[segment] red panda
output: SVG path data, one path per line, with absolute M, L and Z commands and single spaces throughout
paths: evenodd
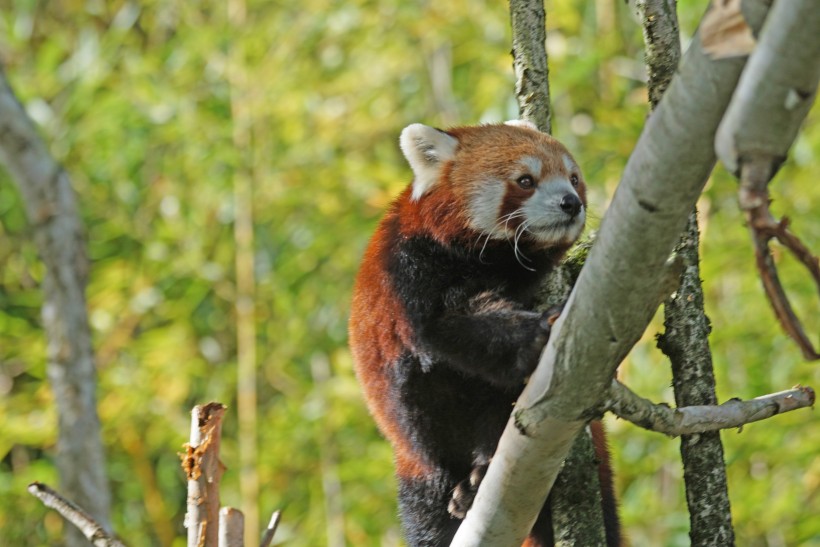
M 533 311 L 533 297 L 540 281 L 582 233 L 586 214 L 585 185 L 577 163 L 563 145 L 525 121 L 451 129 L 445 131 L 414 123 L 401 133 L 400 146 L 414 173 L 414 180 L 390 207 L 368 245 L 355 283 L 349 329 L 351 350 L 367 404 L 379 427 L 393 446 L 399 491 L 399 507 L 408 543 L 414 546 L 449 545 L 474 496 L 525 380 L 533 372 L 550 332 L 549 314 Z M 619 544 L 619 531 L 603 429 L 594 423 L 592 429 L 601 465 L 600 471 L 609 545 Z M 531 545 L 553 545 L 550 514 L 546 503 L 527 541 Z

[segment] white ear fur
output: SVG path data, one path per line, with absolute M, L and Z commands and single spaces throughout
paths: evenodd
M 411 124 L 402 131 L 400 138 L 400 147 L 414 173 L 415 177 L 413 184 L 412 200 L 417 200 L 423 195 L 438 181 L 442 165 L 454 157 L 458 141 L 449 135 L 437 129 L 421 124 Z
M 519 127 L 536 131 L 540 131 L 535 124 L 529 121 L 525 120 L 510 120 L 503 123 L 506 125 Z

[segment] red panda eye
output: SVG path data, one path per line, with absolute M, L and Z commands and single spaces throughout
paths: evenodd
M 517 184 L 523 189 L 531 189 L 535 187 L 535 182 L 531 175 L 523 175 L 516 180 Z
M 573 187 L 577 187 L 579 183 L 579 178 L 576 174 L 572 174 L 570 177 L 570 181 Z

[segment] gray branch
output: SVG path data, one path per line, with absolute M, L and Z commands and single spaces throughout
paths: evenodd
M 814 406 L 816 397 L 813 388 L 798 386 L 792 389 L 760 397 L 747 401 L 732 398 L 720 405 L 699 405 L 671 408 L 665 404 L 656 404 L 634 393 L 615 379 L 611 384 L 609 395 L 604 404 L 604 409 L 645 429 L 674 437 L 685 435 L 693 435 L 733 428 L 741 428 L 747 424 L 766 419 L 781 413 Z
M 272 543 L 281 518 L 281 510 L 276 510 L 271 516 L 271 518 L 267 527 L 263 534 L 262 538 L 260 542 L 260 547 L 269 547 Z
M 39 255 L 45 266 L 43 285 L 44 297 L 42 316 L 47 338 L 47 372 L 56 402 L 58 417 L 57 463 L 63 492 L 90 513 L 103 528 L 110 531 L 110 493 L 105 471 L 105 460 L 96 405 L 96 372 L 85 298 L 88 265 L 83 238 L 83 230 L 68 174 L 54 160 L 8 84 L 4 72 L 0 68 L 0 160 L 8 170 L 20 190 Z M 84 545 L 86 540 L 71 528 L 66 539 L 69 545 Z
M 745 63 L 744 57 L 712 61 L 703 51 L 696 35 L 661 103 L 648 120 L 601 226 L 600 231 L 563 314 L 558 318 L 539 365 L 519 399 L 473 505 L 457 533 L 453 545 L 520 545 L 542 506 L 576 435 L 593 416 L 608 390 L 616 368 L 642 334 L 655 311 L 665 263 L 677 241 L 714 164 L 713 138 Z M 761 25 L 767 10 L 766 2 L 748 0 L 753 28 Z

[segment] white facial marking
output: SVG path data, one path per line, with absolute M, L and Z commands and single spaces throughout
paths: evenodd
M 562 158 L 564 165 L 568 172 L 570 172 L 574 171 L 577 167 L 575 163 L 568 155 L 564 154 Z
M 525 171 L 522 174 L 528 174 L 532 176 L 535 180 L 539 180 L 542 167 L 542 162 L 539 158 L 532 156 L 523 156 L 519 162 Z
M 479 190 L 472 195 L 468 201 L 470 212 L 468 216 L 472 228 L 492 238 L 503 237 L 504 231 L 503 223 L 499 223 L 498 215 L 505 193 L 505 182 L 495 179 L 490 179 L 478 185 Z

